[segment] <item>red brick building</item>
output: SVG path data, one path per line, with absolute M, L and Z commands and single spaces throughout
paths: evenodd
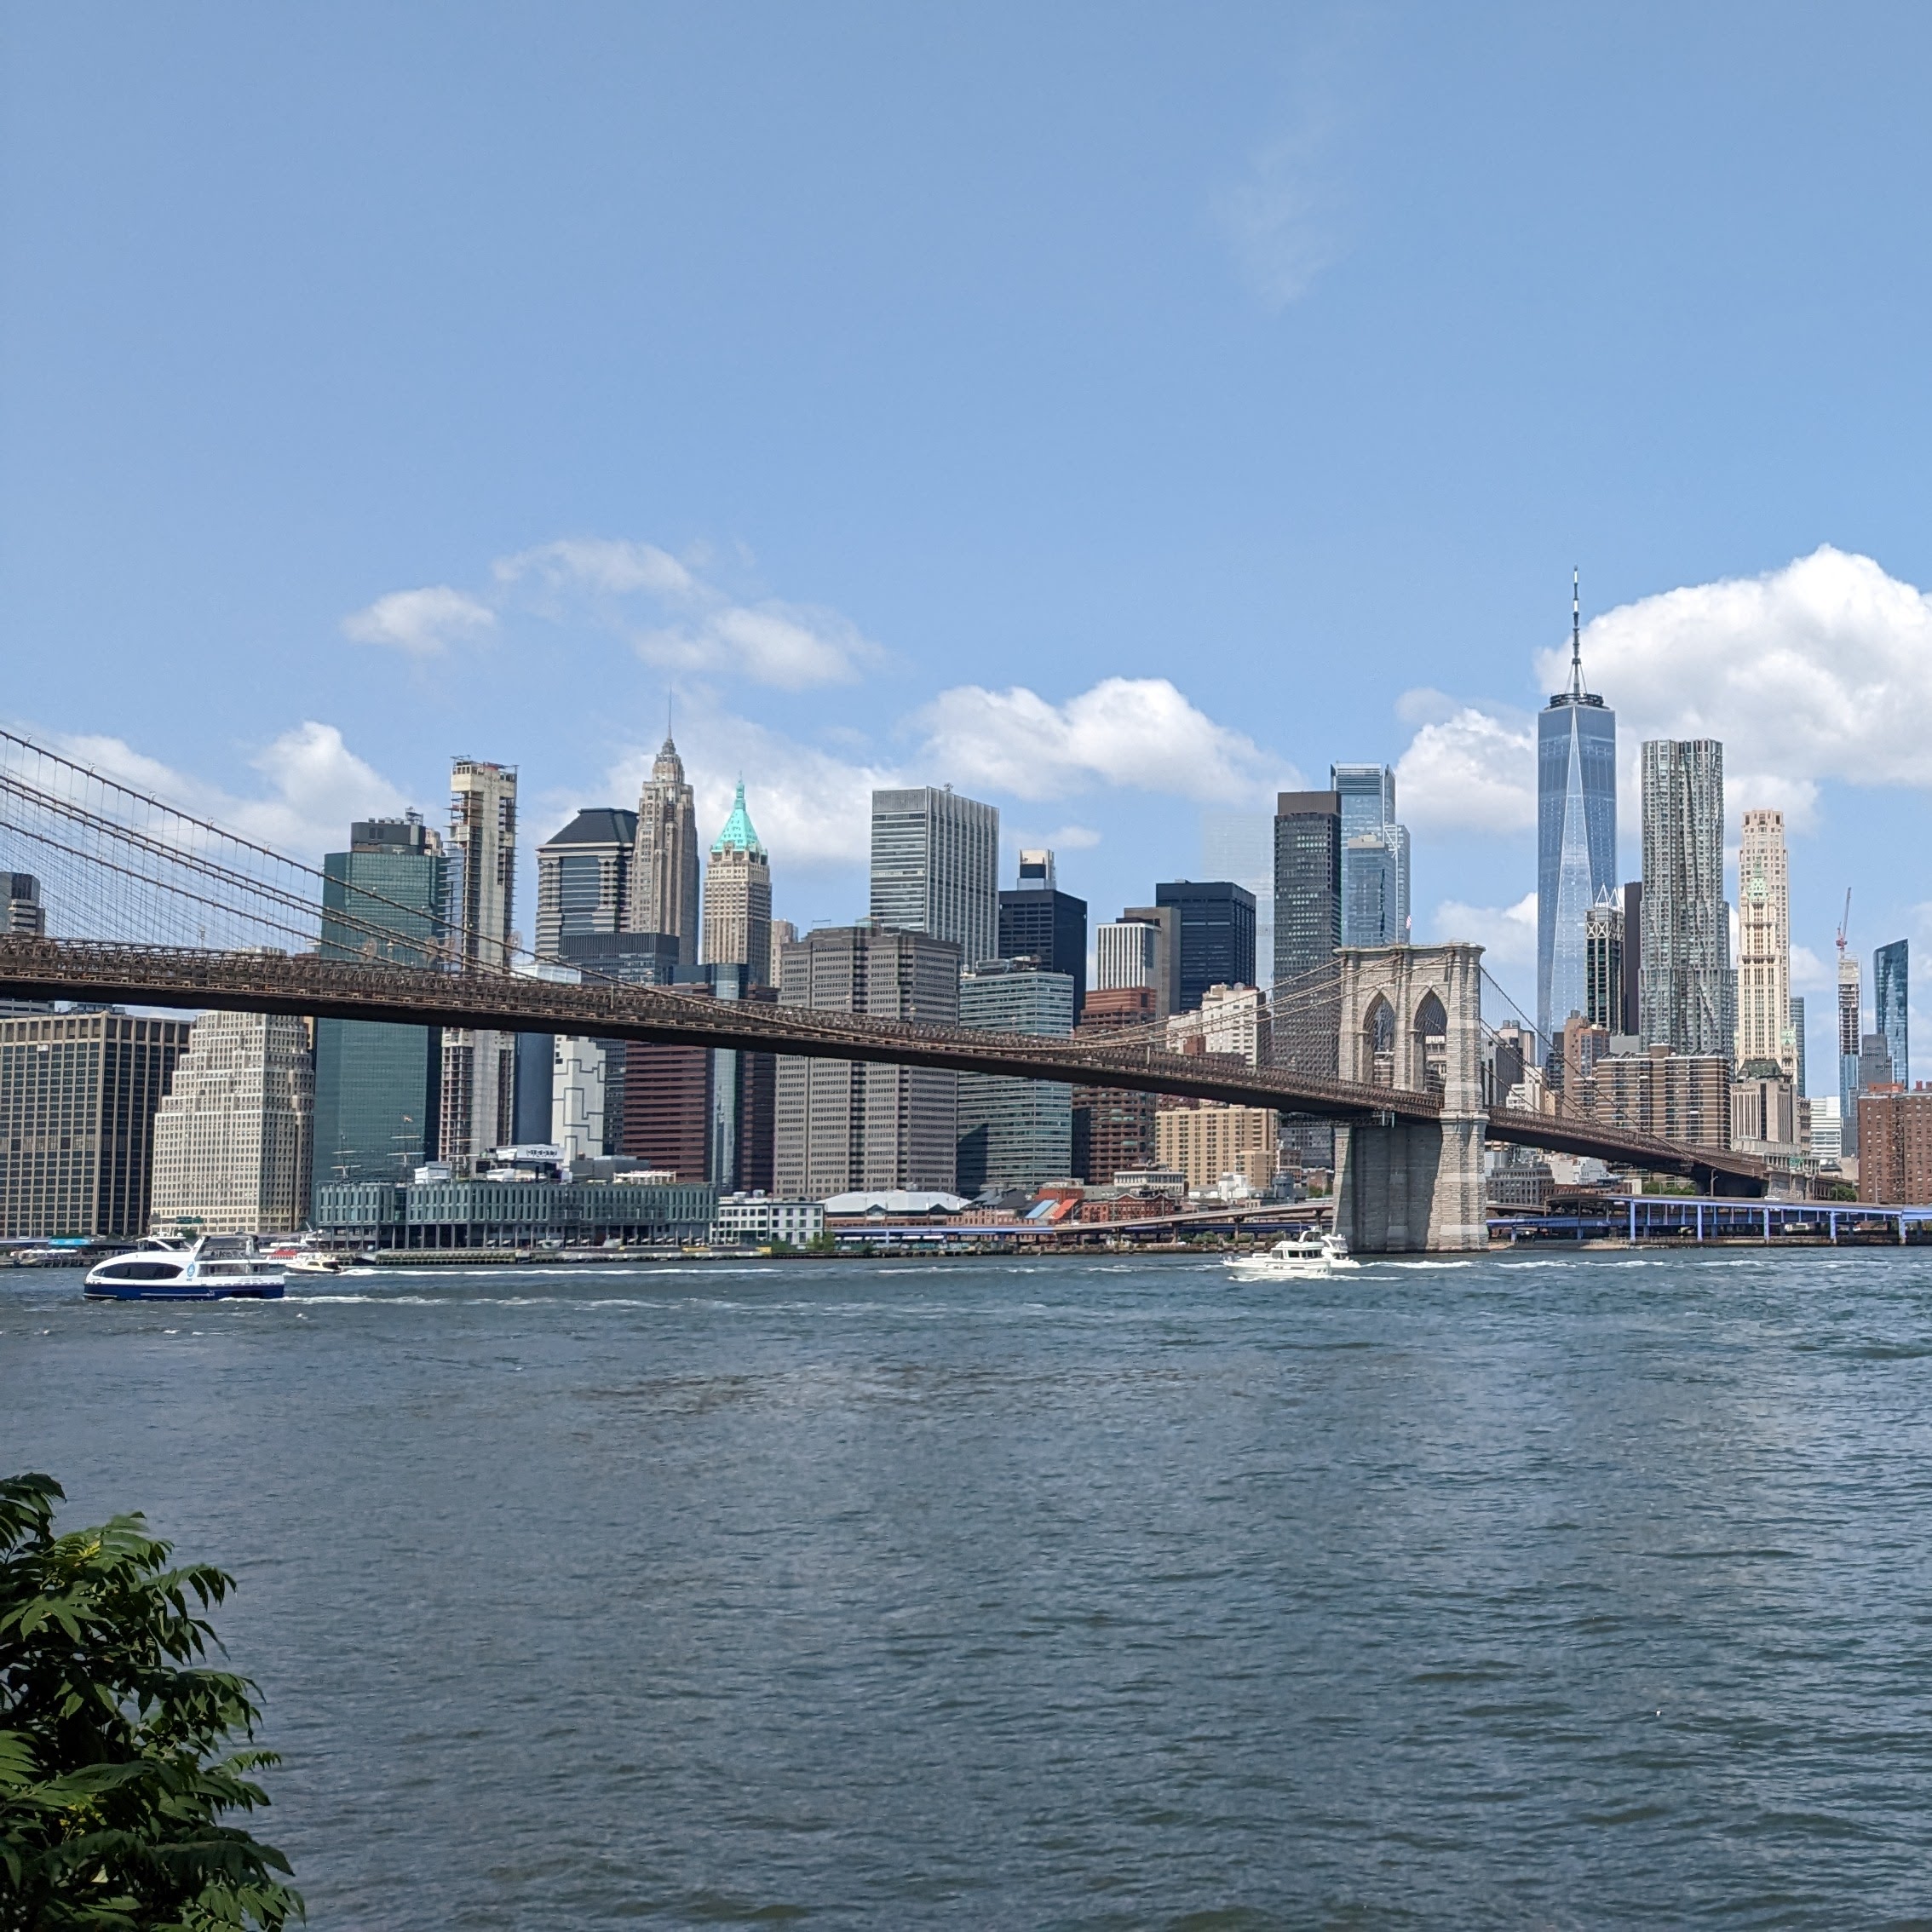
M 1860 1095 L 1858 1099 L 1859 1197 L 1861 1201 L 1894 1205 L 1932 1204 L 1932 1090 L 1923 1087 L 1910 1091 L 1901 1088 Z
M 1090 1184 L 1108 1185 L 1115 1173 L 1156 1166 L 1155 1096 L 1116 1089 L 1076 1085 L 1072 1092 L 1073 1174 Z M 1159 1032 L 1154 986 L 1099 989 L 1088 992 L 1075 1039 L 1088 1039 L 1136 1028 Z

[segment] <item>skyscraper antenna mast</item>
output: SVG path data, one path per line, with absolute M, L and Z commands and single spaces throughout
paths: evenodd
M 1581 698 L 1584 690 L 1580 663 L 1580 572 L 1577 566 L 1573 568 L 1573 694 Z

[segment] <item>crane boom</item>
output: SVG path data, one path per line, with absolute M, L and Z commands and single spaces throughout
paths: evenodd
M 1836 937 L 1837 950 L 1842 963 L 1846 950 L 1852 893 L 1852 888 L 1848 887 L 1845 897 L 1844 911 Z

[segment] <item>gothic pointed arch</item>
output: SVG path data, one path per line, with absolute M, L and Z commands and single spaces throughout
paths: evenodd
M 1385 995 L 1377 991 L 1364 1014 L 1362 1030 L 1362 1060 L 1367 1079 L 1372 1085 L 1394 1087 L 1397 1025 L 1394 1012 Z
M 1446 1085 L 1448 1021 L 1443 1001 L 1433 987 L 1426 991 L 1417 1006 L 1412 1028 L 1414 1045 L 1413 1064 L 1422 1075 L 1422 1085 L 1440 1094 Z

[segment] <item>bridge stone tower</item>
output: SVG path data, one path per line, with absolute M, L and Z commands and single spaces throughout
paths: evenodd
M 1482 1160 L 1487 1116 L 1482 1086 L 1480 946 L 1454 945 L 1341 949 L 1338 1075 L 1344 1080 L 1407 1091 L 1438 1090 L 1442 1100 L 1440 1121 L 1394 1118 L 1337 1127 L 1335 1226 L 1355 1252 L 1467 1251 L 1488 1245 Z

